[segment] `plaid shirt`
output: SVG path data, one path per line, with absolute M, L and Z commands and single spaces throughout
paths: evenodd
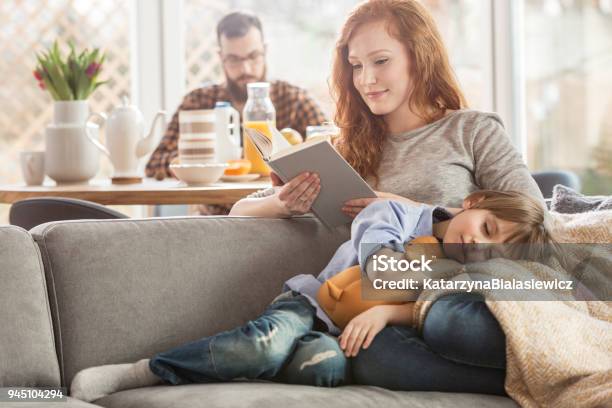
M 170 163 L 178 154 L 177 150 L 179 133 L 178 111 L 183 110 L 213 109 L 217 101 L 230 101 L 230 96 L 225 86 L 215 84 L 194 90 L 186 95 L 173 117 L 159 145 L 148 161 L 145 172 L 147 177 L 154 177 L 159 180 L 172 176 L 168 167 Z M 277 128 L 282 129 L 288 127 L 293 128 L 305 137 L 306 127 L 310 125 L 319 125 L 327 120 L 319 106 L 305 90 L 283 81 L 271 81 L 270 97 L 276 109 L 276 120 Z

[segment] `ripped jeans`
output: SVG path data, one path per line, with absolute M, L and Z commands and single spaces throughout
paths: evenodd
M 285 292 L 274 300 L 266 309 L 262 315 L 240 327 L 198 340 L 155 355 L 150 361 L 151 371 L 170 384 L 223 382 L 238 379 L 260 379 L 288 383 L 332 387 L 348 383 L 350 371 L 347 361 L 336 339 L 326 333 L 313 330 L 316 317 L 314 308 L 305 297 L 295 292 Z

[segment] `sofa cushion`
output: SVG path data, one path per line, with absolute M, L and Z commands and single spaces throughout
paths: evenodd
M 31 231 L 40 246 L 48 279 L 53 289 L 50 294 L 63 382 L 67 386 L 77 371 L 88 367 L 111 363 L 132 362 L 195 339 L 237 326 L 258 315 L 280 291 L 285 280 L 298 273 L 318 273 L 326 264 L 335 250 L 348 236 L 348 231 L 331 233 L 315 219 L 311 217 L 287 220 L 240 217 L 184 217 L 179 218 L 71 221 L 44 224 Z
M 17 386 L 59 386 L 60 382 L 59 367 L 54 344 L 44 272 L 38 248 L 28 232 L 18 227 L 0 225 L 0 387 Z
M 316 407 L 353 408 L 357 407 L 414 408 L 517 408 L 518 406 L 509 398 L 488 395 L 426 392 L 398 392 L 370 386 L 350 386 L 334 388 L 328 388 L 258 382 L 231 382 L 233 383 L 150 387 L 120 392 L 95 401 L 96 404 L 109 408 L 148 408 L 163 407 L 184 408 L 201 407 L 214 408 L 263 407 L 272 408 L 279 407 L 306 408 Z

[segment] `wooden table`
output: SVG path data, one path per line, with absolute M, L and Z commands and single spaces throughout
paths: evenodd
M 64 185 L 46 184 L 42 186 L 10 185 L 0 185 L 0 203 L 10 204 L 23 199 L 37 197 L 60 197 L 81 199 L 95 202 L 106 205 L 146 205 L 169 204 L 232 204 L 251 193 L 271 186 L 270 178 L 262 178 L 254 181 L 242 183 L 232 182 L 220 182 L 205 186 L 189 187 L 174 179 L 159 181 L 145 178 L 141 184 L 117 185 L 111 184 L 110 180 L 94 180 L 87 184 L 76 184 Z

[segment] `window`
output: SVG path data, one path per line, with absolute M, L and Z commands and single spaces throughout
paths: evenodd
M 26 1 L 0 1 L 0 71 L 2 75 L 2 85 L 0 91 L 0 183 L 17 183 L 22 181 L 19 165 L 19 152 L 23 150 L 44 149 L 44 128 L 51 120 L 53 105 L 49 93 L 39 89 L 32 73 L 36 65 L 35 55 L 58 39 L 62 45 L 72 40 L 77 48 L 90 47 L 101 47 L 107 54 L 102 78 L 108 78 L 109 82 L 99 88 L 90 98 L 91 111 L 110 111 L 112 107 L 119 104 L 121 95 L 130 93 L 130 55 L 129 42 L 130 0 L 74 0 L 54 1 L 24 0 Z M 110 176 L 111 170 L 108 160 L 101 159 L 101 172 L 102 176 Z M 0 223 L 7 223 L 8 205 L 0 205 Z
M 424 0 L 423 3 L 433 15 L 441 32 L 454 69 L 471 109 L 493 110 L 492 101 L 491 55 L 490 10 L 488 6 L 489 0 Z
M 527 142 L 528 165 L 533 170 L 570 169 L 581 177 L 583 194 L 611 194 L 612 188 L 612 69 L 612 1 L 546 0 L 526 0 L 524 9 Z

